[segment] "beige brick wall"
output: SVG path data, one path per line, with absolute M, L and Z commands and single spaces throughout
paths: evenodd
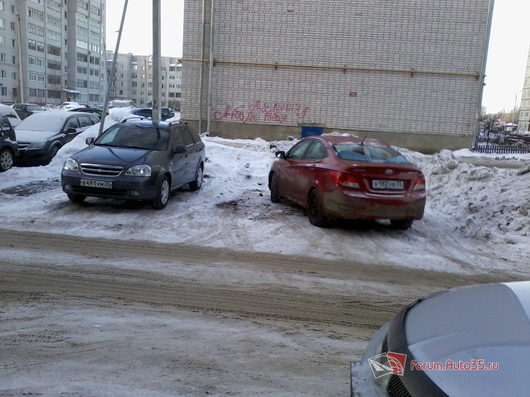
M 406 2 L 391 0 L 293 0 L 287 1 L 215 0 L 214 57 L 219 63 L 212 69 L 212 121 L 290 127 L 305 123 L 314 123 L 327 128 L 394 133 L 473 135 L 475 130 L 481 80 L 475 76 L 480 74 L 488 22 L 490 0 L 419 0 Z M 209 30 L 206 28 L 206 50 L 201 58 L 202 0 L 186 0 L 183 75 L 182 118 L 196 121 L 199 116 L 199 79 L 201 63 L 190 60 L 207 59 Z M 206 115 L 208 65 L 204 64 L 203 119 Z M 209 0 L 205 19 L 209 22 Z M 280 65 L 301 65 L 297 69 Z

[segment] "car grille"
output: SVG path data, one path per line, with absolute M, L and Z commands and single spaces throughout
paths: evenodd
M 31 143 L 29 142 L 17 142 L 18 144 L 18 150 L 26 150 Z
M 95 164 L 91 164 L 81 163 L 80 167 L 83 174 L 95 176 L 111 176 L 109 177 L 118 176 L 123 171 L 123 167 L 117 166 L 105 165 Z
M 411 395 L 403 384 L 401 380 L 401 376 L 396 375 L 392 375 L 389 382 L 387 387 L 387 391 L 390 397 L 411 397 Z

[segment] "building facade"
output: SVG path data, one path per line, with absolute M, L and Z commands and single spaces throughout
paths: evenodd
M 528 55 L 525 75 L 523 85 L 523 87 L 519 112 L 519 116 L 518 129 L 524 131 L 530 131 L 530 48 Z
M 185 0 L 183 64 L 182 118 L 199 125 L 201 130 L 209 128 L 212 134 L 236 137 L 282 138 L 288 135 L 299 136 L 305 127 L 325 132 L 346 131 L 382 139 L 394 144 L 426 151 L 471 146 L 478 129 L 487 45 L 493 4 L 493 0 L 422 0 L 413 2 L 365 0 L 358 1 L 326 0 L 261 1 L 257 0 L 215 0 L 212 16 L 210 0 Z
M 116 65 L 116 73 L 113 79 L 110 75 L 112 66 L 113 52 L 107 51 L 107 70 L 109 81 L 111 85 L 111 99 L 122 99 L 133 100 L 137 107 L 150 107 L 152 103 L 152 77 L 153 72 L 152 61 L 152 56 L 148 56 L 118 53 Z M 160 92 L 160 106 L 171 107 L 176 110 L 180 110 L 182 75 L 182 65 L 178 63 L 178 59 L 173 57 L 161 57 L 160 64 L 160 79 L 161 83 Z
M 105 62 L 105 0 L 0 0 L 0 101 L 4 103 L 25 102 L 37 103 L 43 105 L 57 105 L 67 100 L 74 100 L 85 104 L 94 105 L 103 103 L 106 83 Z

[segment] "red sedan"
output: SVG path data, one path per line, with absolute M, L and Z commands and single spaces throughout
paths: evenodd
M 272 202 L 279 202 L 281 198 L 285 198 L 307 209 L 309 220 L 314 225 L 322 227 L 327 226 L 334 219 L 389 219 L 393 226 L 400 229 L 408 229 L 412 224 L 414 219 L 422 219 L 426 200 L 425 179 L 421 171 L 398 152 L 382 142 L 371 139 L 363 139 L 352 136 L 337 136 L 327 135 L 302 139 L 286 153 L 282 151 L 275 153 L 279 159 L 272 165 L 269 177 L 269 186 Z

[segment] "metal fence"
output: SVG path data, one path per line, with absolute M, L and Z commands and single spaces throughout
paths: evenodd
M 481 153 L 510 154 L 523 154 L 530 153 L 530 134 L 525 135 L 521 134 L 505 133 L 481 133 L 478 139 L 477 144 L 476 151 Z

